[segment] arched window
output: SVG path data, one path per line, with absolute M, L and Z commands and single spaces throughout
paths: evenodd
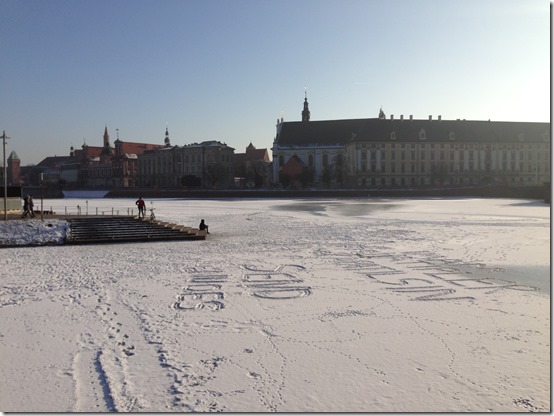
M 425 140 L 426 138 L 426 133 L 424 129 L 421 129 L 419 132 L 419 139 L 421 140 Z

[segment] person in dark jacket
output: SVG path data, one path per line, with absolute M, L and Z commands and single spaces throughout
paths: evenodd
M 32 195 L 29 195 L 28 198 L 28 204 L 29 212 L 31 217 L 35 217 L 34 208 L 34 204 Z
M 136 202 L 137 207 L 139 212 L 138 215 L 139 218 L 145 218 L 145 202 L 142 197 L 139 197 L 139 198 Z
M 208 225 L 205 224 L 205 220 L 203 219 L 201 219 L 201 221 L 199 225 L 199 230 L 206 230 L 207 234 L 210 234 L 208 230 Z
M 30 215 L 29 210 L 29 195 L 26 195 L 24 198 L 23 211 L 22 218 L 28 217 L 27 216 L 29 213 Z

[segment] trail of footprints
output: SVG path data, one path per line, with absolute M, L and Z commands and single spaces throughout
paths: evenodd
M 131 344 L 128 339 L 130 337 L 122 331 L 122 323 L 115 320 L 114 318 L 117 317 L 117 312 L 113 311 L 110 304 L 104 304 L 98 311 L 99 314 L 102 320 L 108 327 L 107 331 L 109 339 L 113 340 L 123 356 L 129 357 L 135 355 L 135 346 Z

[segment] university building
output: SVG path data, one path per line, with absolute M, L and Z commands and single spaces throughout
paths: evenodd
M 138 158 L 138 186 L 143 187 L 166 188 L 196 187 L 201 186 L 205 188 L 223 188 L 230 187 L 233 183 L 234 149 L 218 141 L 205 141 L 182 146 L 171 146 L 168 134 L 166 129 L 165 147 L 143 152 Z
M 550 180 L 550 123 L 473 121 L 433 119 L 431 115 L 427 120 L 391 116 L 387 118 L 381 109 L 377 118 L 311 121 L 306 95 L 302 115 L 302 121 L 292 122 L 277 121 L 277 131 L 273 146 L 273 176 L 283 184 L 324 187 L 352 187 L 356 188 L 493 185 L 521 186 L 540 185 Z

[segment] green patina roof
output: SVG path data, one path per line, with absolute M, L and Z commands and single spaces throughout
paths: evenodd
M 9 156 L 8 159 L 9 160 L 20 160 L 18 156 L 15 151 L 12 151 Z

